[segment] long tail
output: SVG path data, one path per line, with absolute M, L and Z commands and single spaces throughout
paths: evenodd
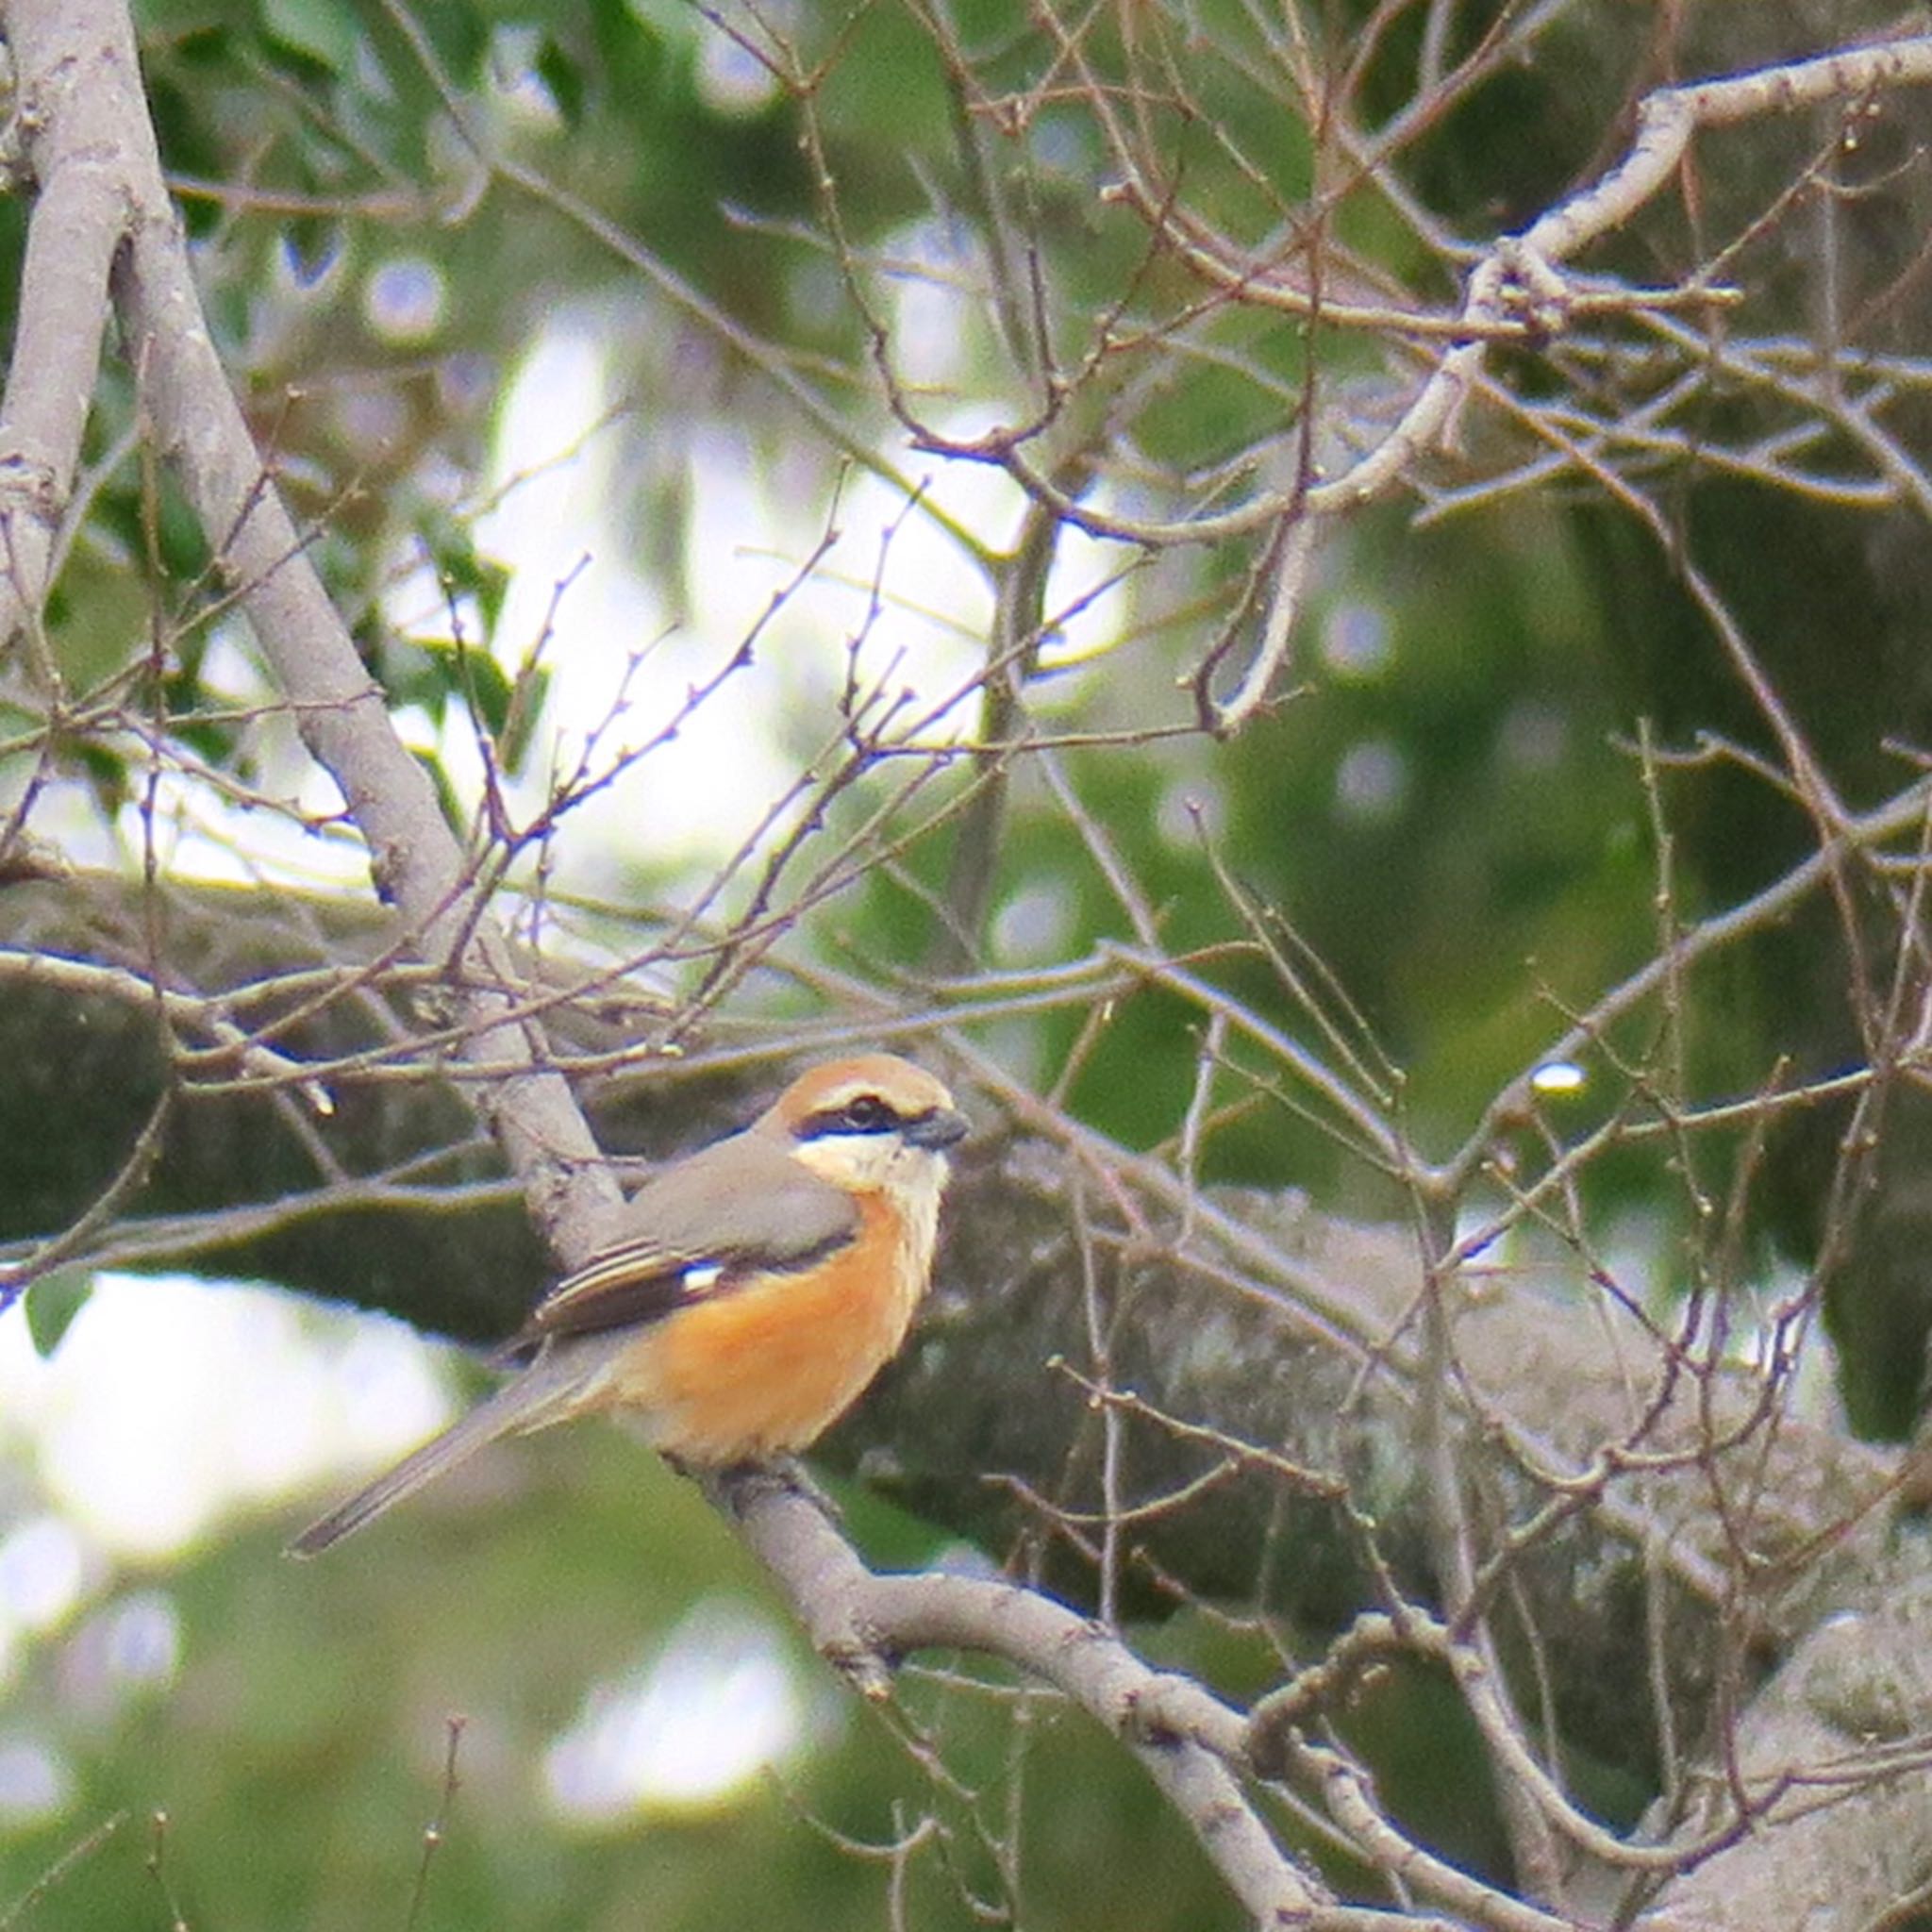
M 318 1555 L 501 1436 L 561 1419 L 594 1372 L 596 1351 L 554 1345 L 440 1435 L 434 1437 L 305 1530 L 288 1547 L 285 1554 L 305 1559 Z

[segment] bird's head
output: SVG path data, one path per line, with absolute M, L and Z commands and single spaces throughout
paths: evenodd
M 783 1137 L 792 1156 L 823 1178 L 853 1194 L 886 1190 L 936 1194 L 945 1179 L 945 1152 L 966 1134 L 969 1124 L 944 1085 L 929 1073 L 893 1055 L 871 1054 L 827 1062 L 808 1071 L 791 1083 L 758 1123 L 759 1129 Z

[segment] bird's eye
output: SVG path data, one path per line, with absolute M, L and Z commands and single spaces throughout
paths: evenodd
M 829 1135 L 886 1135 L 899 1130 L 905 1119 L 891 1103 L 876 1093 L 861 1092 L 850 1099 L 810 1114 L 793 1129 L 794 1137 L 803 1141 Z
M 873 1094 L 860 1094 L 841 1108 L 842 1124 L 848 1131 L 866 1133 L 885 1131 L 896 1124 L 896 1115 L 881 1098 Z

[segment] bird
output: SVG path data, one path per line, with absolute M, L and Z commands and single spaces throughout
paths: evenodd
M 968 1133 L 968 1121 L 939 1078 L 900 1057 L 871 1053 L 822 1062 L 798 1075 L 751 1125 L 675 1161 L 649 1177 L 620 1210 L 613 1241 L 545 1293 L 500 1356 L 520 1371 L 470 1411 L 301 1533 L 287 1554 L 313 1557 L 494 1440 L 590 1413 L 617 1410 L 641 1421 L 645 1440 L 679 1466 L 708 1471 L 791 1456 L 808 1447 L 855 1403 L 902 1341 L 930 1278 L 949 1151 Z

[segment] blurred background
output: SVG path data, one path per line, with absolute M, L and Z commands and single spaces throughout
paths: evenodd
M 1575 312 L 1508 334 L 1448 440 L 1411 454 L 1397 491 L 1319 528 L 1264 701 L 1230 715 L 1267 636 L 1298 492 L 1372 451 L 1423 388 L 1474 254 L 1607 171 L 1649 88 L 1846 45 L 1888 25 L 1883 8 L 1460 5 L 705 7 L 674 0 L 149 0 L 136 8 L 150 106 L 225 364 L 371 670 L 532 951 L 634 1002 L 589 1047 L 647 1121 L 625 1144 L 658 1154 L 751 1115 L 790 1044 L 926 1024 L 1094 1131 L 1211 1183 L 1299 1191 L 1327 1214 L 1407 1224 L 1417 1203 L 1398 1172 L 1227 1013 L 1318 1044 L 1428 1161 L 1469 1156 L 1461 1225 L 1508 1224 L 1512 1192 L 1602 1136 L 1541 1233 L 1649 1307 L 1735 1293 L 1738 1331 L 1807 1283 L 1838 1344 L 1807 1357 L 1814 1412 L 1864 1438 L 1903 1439 L 1917 1422 L 1932 1303 L 1918 1090 L 1903 1077 L 1850 1171 L 1851 1072 L 1909 1063 L 1918 1038 L 1916 852 L 1926 698 L 1926 110 L 1907 92 L 1728 129 L 1580 264 Z M 351 1078 L 305 1128 L 341 1165 L 293 1183 L 245 1114 L 163 1156 L 125 1221 L 0 1316 L 0 1926 L 361 1926 L 1232 1925 L 1241 1921 L 1191 1840 L 1111 1744 L 1038 1690 L 974 1664 L 912 1670 L 895 1707 L 862 1707 L 819 1663 L 693 1490 L 608 1428 L 507 1444 L 319 1566 L 277 1555 L 306 1516 L 449 1417 L 486 1382 L 465 1342 L 503 1332 L 543 1268 L 475 1126 L 388 1124 L 396 1087 Z M 36 858 L 0 913 L 6 945 L 88 958 L 69 924 L 135 934 L 152 874 L 197 986 L 291 969 L 193 890 L 222 887 L 358 957 L 368 858 L 294 737 L 188 507 L 143 454 L 134 372 L 109 357 L 43 645 L 58 677 L 8 672 L 0 761 L 8 842 L 130 891 L 84 904 Z M 164 1074 L 69 997 L 97 1043 L 22 1048 L 0 1113 L 0 1256 L 24 1259 L 101 1198 Z M 1387 1794 L 1450 1857 L 1500 1875 L 1509 1852 L 1468 1744 L 1420 1681 L 1357 1713 Z M 1200 1598 L 1148 1624 L 1141 1646 L 1244 1695 L 1307 1639 L 1257 1606 Z M 854 1452 L 827 1479 L 874 1561 L 1024 1564 L 852 1478 Z M 396 1196 L 358 1235 L 222 1219 L 375 1176 Z M 674 1061 L 725 1066 L 737 1085 L 696 1114 L 652 1082 Z M 1681 1136 L 1624 1140 L 1620 1124 L 1790 1092 Z M 1884 866 L 1830 871 L 1840 833 L 1887 814 Z M 9 330 L 31 202 L 0 203 Z M 1646 1745 L 1604 1777 L 1607 1812 L 1641 1808 Z M 1674 974 L 1672 946 L 1740 905 L 1749 914 Z M 499 1217 L 464 1237 L 412 1188 Z

